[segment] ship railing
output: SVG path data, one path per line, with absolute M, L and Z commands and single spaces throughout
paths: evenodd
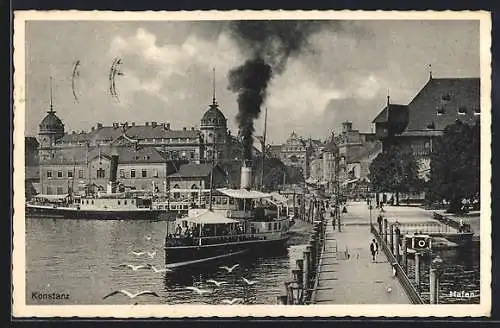
M 228 243 L 250 241 L 265 240 L 269 239 L 270 235 L 278 232 L 266 232 L 264 233 L 241 234 L 227 235 L 208 236 L 200 237 L 188 237 L 175 235 L 167 236 L 166 242 L 166 246 L 193 246 L 200 245 L 201 240 L 201 245 L 205 245 L 222 244 Z

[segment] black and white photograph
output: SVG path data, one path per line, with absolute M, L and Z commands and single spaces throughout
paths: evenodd
M 19 11 L 14 13 L 14 182 L 13 315 L 21 317 L 105 317 L 362 316 L 489 316 L 491 308 L 491 138 L 490 15 L 486 12 L 337 12 L 251 11 L 149 12 Z

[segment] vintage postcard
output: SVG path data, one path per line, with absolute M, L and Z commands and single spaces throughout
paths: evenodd
M 111 317 L 115 318 L 246 317 L 329 317 L 490 316 L 491 301 L 490 127 L 491 123 L 491 24 L 489 12 L 244 11 L 150 12 L 17 11 L 14 20 L 14 137 L 13 316 L 18 317 Z

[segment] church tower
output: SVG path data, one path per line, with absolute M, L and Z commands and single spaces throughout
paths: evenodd
M 47 114 L 39 125 L 38 141 L 40 146 L 39 147 L 39 157 L 41 161 L 47 160 L 54 157 L 55 148 L 55 144 L 57 140 L 64 136 L 64 125 L 61 120 L 57 117 L 53 108 L 52 89 L 52 77 L 50 80 L 50 108 Z
M 227 159 L 229 155 L 228 148 L 228 142 L 227 121 L 218 104 L 216 100 L 215 89 L 215 70 L 214 68 L 213 85 L 213 93 L 212 104 L 209 105 L 209 109 L 205 112 L 201 119 L 200 130 L 202 135 L 205 148 L 204 160 L 207 162 L 221 163 Z

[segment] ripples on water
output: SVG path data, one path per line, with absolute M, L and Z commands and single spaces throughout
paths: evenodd
M 435 255 L 439 255 L 443 261 L 442 274 L 440 278 L 439 291 L 439 303 L 448 304 L 480 304 L 480 246 L 479 242 L 473 242 L 471 247 L 467 248 L 463 247 L 458 249 L 442 250 L 435 253 Z M 420 282 L 421 296 L 424 302 L 430 302 L 429 289 L 429 269 L 431 257 L 428 257 L 422 262 L 420 272 Z M 415 274 L 415 265 L 413 259 L 408 259 L 408 270 L 409 276 L 415 286 L 414 280 Z M 450 294 L 453 292 L 462 293 L 473 293 L 475 297 L 459 297 Z
M 138 221 L 122 221 L 26 219 L 26 304 L 129 304 L 137 302 L 141 304 L 179 304 L 184 303 L 219 304 L 223 299 L 242 298 L 246 304 L 275 304 L 277 296 L 284 293 L 284 282 L 290 279 L 290 270 L 295 264 L 295 259 L 300 258 L 308 240 L 311 225 L 298 221 L 292 228 L 286 251 L 262 257 L 228 260 L 227 266 L 238 262 L 241 266 L 231 273 L 227 273 L 216 266 L 204 266 L 195 272 L 186 270 L 177 270 L 167 273 L 155 273 L 151 270 L 133 270 L 116 267 L 122 263 L 139 264 L 152 264 L 159 267 L 164 266 L 164 251 L 163 246 L 166 229 L 166 222 Z M 148 289 L 158 292 L 160 298 L 145 296 L 132 301 L 125 296 L 118 295 L 102 300 L 103 295 L 118 289 L 126 289 L 132 292 Z M 32 292 L 45 293 L 66 293 L 70 295 L 70 300 L 52 301 L 32 300 Z M 212 289 L 212 293 L 201 296 L 184 288 L 192 285 L 204 289 Z M 138 257 L 130 252 L 139 251 L 156 251 L 156 256 L 152 259 L 145 255 Z M 219 288 L 205 282 L 210 278 L 220 281 L 228 281 Z M 241 277 L 259 281 L 254 285 L 248 286 Z

